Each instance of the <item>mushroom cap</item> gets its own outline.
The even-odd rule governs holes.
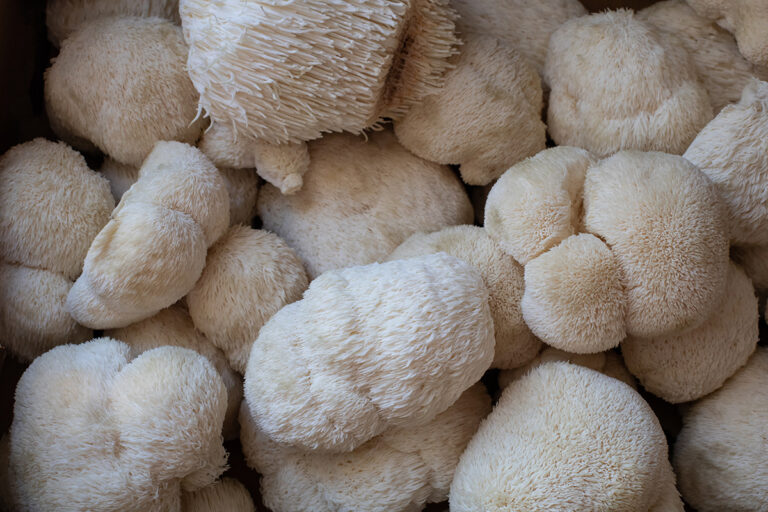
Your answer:
[[[543,100],[540,80],[534,68],[508,44],[489,36],[473,35],[467,38],[455,63],[455,68],[446,73],[444,87],[410,109],[402,118],[394,123],[394,131],[401,144],[416,155],[427,160],[443,164],[460,164],[462,180],[472,185],[485,185],[496,179],[512,165],[544,149],[546,145],[546,127],[541,119]]]
[[[87,139],[116,161],[139,167],[158,141],[171,140],[194,143],[200,135],[204,120],[197,116],[198,95],[186,71],[185,62],[187,51],[180,27],[160,18],[121,17],[100,19],[89,22],[63,42],[60,52],[45,74],[45,94],[46,108],[52,125],[62,138],[73,137]]]
[[[239,0],[182,0],[179,4],[185,37],[190,47],[188,62],[189,75],[200,93],[200,105],[216,123],[230,123],[236,133],[273,143],[297,142],[319,138],[323,132],[340,131],[360,132],[387,117],[396,117],[442,85],[442,79],[457,40],[453,34],[455,14],[445,0],[394,0],[383,3],[376,0],[291,0],[280,2],[260,0],[245,3]]]
[[[523,265],[556,245],[579,230],[581,219],[582,188],[586,171],[597,160],[585,150],[568,147],[556,147],[540,152],[535,156],[519,163],[507,171],[494,185],[488,195],[485,207],[485,228],[493,239],[508,253]]]
[[[421,510],[427,502],[438,502],[446,499],[456,465],[462,452],[482,420],[491,411],[491,400],[482,385],[478,383],[467,389],[451,406],[424,425],[390,429],[348,453],[330,454],[319,452],[306,452],[275,443],[264,434],[253,421],[245,403],[241,412],[243,450],[248,464],[262,473],[261,488],[265,503],[274,512],[297,512],[310,509],[317,512],[331,512],[339,510],[364,510],[368,512],[391,512]]]
[[[719,305],[699,327],[676,335],[647,338],[628,337],[622,344],[622,353],[626,364],[632,374],[636,376],[645,389],[671,403],[679,403],[697,399],[716,390],[747,361],[755,349],[759,338],[759,320],[758,303],[751,281],[740,267],[731,262],[728,272],[726,288]]]
[[[178,0],[47,0],[46,5],[46,23],[48,31],[48,38],[54,46],[61,46],[62,42],[83,25],[96,19],[117,16],[123,17],[128,16],[157,17],[168,19],[179,25],[180,22]]]
[[[238,411],[243,397],[241,377],[231,369],[223,353],[208,340],[194,326],[188,312],[179,305],[173,305],[150,318],[122,328],[105,331],[105,336],[127,343],[131,350],[131,356],[135,358],[142,353],[161,346],[175,346],[191,349],[203,356],[213,365],[221,377],[227,392],[227,409],[224,421],[223,433],[225,439],[237,439],[238,426]]]
[[[12,264],[0,261],[0,280],[2,284],[0,296],[0,337],[4,346],[17,357],[23,361],[28,362],[54,347],[67,343],[78,343],[91,339],[93,334],[91,330],[77,324],[64,307],[67,295],[74,283],[59,273]]]
[[[393,260],[443,252],[463,260],[472,265],[479,271],[489,292],[489,305],[494,325],[496,345],[492,368],[514,368],[524,365],[538,353],[542,344],[533,334],[524,321],[520,304],[525,286],[523,279],[523,268],[512,258],[503,252],[500,248],[487,234],[483,228],[472,226],[453,226],[434,233],[426,234],[421,233],[413,235],[397,248],[386,260]]]
[[[766,449],[765,426],[768,422],[768,349],[760,347],[754,353],[747,364],[728,380],[723,387],[686,408],[683,417],[683,426],[676,440],[673,461],[679,480],[680,490],[686,501],[702,512],[712,512],[726,510],[761,510],[768,501],[768,465],[766,461]]]
[[[768,175],[768,152],[765,148],[765,141],[768,136],[768,82],[752,80],[745,88],[740,102],[726,108],[700,132],[683,156],[701,169],[714,183],[727,208],[732,242],[737,245],[768,245],[768,190],[765,186]]]
[[[213,482],[225,467],[226,453],[221,443],[221,429],[226,407],[226,391],[219,375],[209,362],[194,351],[177,347],[163,347],[148,351],[131,361],[129,346],[103,337],[81,345],[68,345],[57,347],[36,359],[24,373],[17,386],[13,420],[10,433],[10,469],[13,494],[22,510],[90,509],[95,510],[180,510],[169,505],[179,502],[181,490],[192,491]]]
[[[582,147],[600,156],[607,156],[619,150],[663,151],[681,155],[696,135],[714,117],[708,95],[685,48],[674,37],[641,20],[629,9],[594,14],[566,21],[551,37],[544,78],[551,87],[547,124],[550,135],[557,144]]]
[[[271,185],[262,187],[257,207],[265,229],[275,232],[293,248],[305,264],[311,279],[328,270],[381,261],[413,233],[435,231],[447,226],[472,223],[472,206],[461,183],[448,167],[428,162],[413,155],[400,145],[390,131],[371,133],[367,139],[346,134],[329,135],[310,144],[310,171],[306,174],[303,189],[288,197]]]
[[[68,279],[74,279],[81,271],[88,248],[100,230],[108,221],[114,205],[107,181],[89,169],[82,155],[62,142],[57,143],[39,138],[13,147],[0,158],[0,259],[10,263],[17,263],[62,274]]]
[[[452,7],[460,14],[456,22],[457,29],[463,37],[473,34],[488,34],[510,44],[528,60],[539,74],[543,73],[549,40],[553,32],[562,24],[572,18],[586,15],[587,11],[578,0],[540,0],[533,2],[522,0],[451,0]]]
[[[607,376],[615,378],[637,390],[637,384],[635,379],[627,369],[620,354],[615,351],[610,351],[588,354],[573,354],[551,347],[547,346],[533,360],[523,367],[499,371],[498,382],[502,391],[514,381],[524,376],[534,368],[546,363],[555,362],[565,362],[582,366],[602,373]]]
[[[755,65],[744,58],[739,51],[737,44],[733,36],[710,19],[700,16],[683,0],[666,0],[654,4],[638,12],[638,18],[655,25],[658,29],[674,35],[689,53],[700,78],[708,93],[714,112],[718,113],[727,104],[738,102],[744,88],[753,76],[764,80],[768,79],[768,67]]]
[[[623,286],[621,269],[610,248],[601,240],[590,234],[581,234],[569,237],[555,247],[530,261],[525,267],[525,290],[521,304],[523,316],[531,331],[546,344],[571,353],[597,353],[616,347],[626,337],[625,318],[627,306],[627,296]]]
[[[202,272],[206,257],[205,237],[199,225],[188,215],[150,203],[133,202],[123,205],[119,212],[102,230],[93,242],[86,258],[83,273],[76,281],[67,297],[66,308],[79,323],[97,329],[106,329],[123,327],[151,316],[178,301],[192,288]]]
[[[224,478],[216,482],[193,492],[182,494],[181,509],[186,512],[257,512],[250,494],[243,484],[232,478]]]
[[[309,283],[303,265],[294,252],[277,236],[266,231],[256,230],[243,226],[231,227],[209,250],[206,265],[200,278],[185,298],[194,324],[213,344],[222,349],[233,368],[244,374],[252,345],[263,325],[285,305],[300,299]]]
[[[220,167],[219,171],[226,186],[229,198],[229,225],[245,224],[250,225],[255,213],[259,184],[259,178],[254,169],[247,169]],[[120,201],[124,193],[138,180],[139,174],[138,168],[120,163],[107,157],[99,170],[103,176],[109,180],[112,193],[116,201]],[[223,209],[218,209],[219,221],[223,215]]]
[[[764,66],[768,66],[768,39],[765,34],[765,27],[768,22],[768,7],[763,0],[687,0],[689,5],[701,15],[714,20],[721,26],[735,35],[741,54],[753,63]]]
[[[650,510],[662,499],[671,500],[675,505],[662,510],[684,510],[674,490],[674,478],[667,457],[667,446],[664,434],[652,410],[638,393],[622,382],[592,370],[566,363],[548,363],[537,367],[505,389],[493,412],[485,419],[461,456],[450,491],[451,511],[567,511],[604,510],[631,512]]]
[[[659,153],[624,151],[600,162],[588,169],[584,186],[584,219],[586,230],[604,240],[618,260],[627,297],[626,327],[628,334],[639,337],[657,337],[671,334],[700,325],[718,305],[725,288],[729,257],[727,222],[723,205],[713,184],[692,164],[681,157]]]
[[[311,450],[350,451],[389,428],[414,426],[428,422],[458,399],[462,392],[479,380],[494,358],[494,337],[487,290],[479,273],[469,264],[443,253],[330,271],[312,281],[302,300],[284,307],[263,326],[252,348],[245,376],[245,398],[256,423],[272,440]]]
[[[67,308],[76,320],[87,326],[100,329],[119,328],[147,318],[178,301],[191,290],[205,266],[206,250],[227,228],[229,221],[229,199],[225,183],[217,169],[198,149],[179,142],[159,142],[139,171],[139,179],[123,196],[109,222],[95,238],[86,257],[83,273],[75,283],[67,299]]]

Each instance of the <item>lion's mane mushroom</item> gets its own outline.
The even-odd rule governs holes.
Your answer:
[[[728,210],[731,240],[736,245],[768,245],[768,187],[764,186],[768,178],[768,149],[765,142],[768,137],[768,82],[753,80],[745,88],[739,103],[727,107],[700,132],[683,156],[696,165],[713,181]]]
[[[747,59],[756,64],[768,67],[768,37],[766,33],[766,24],[768,24],[768,5],[762,0],[687,0],[688,4],[701,15],[715,21],[721,26],[734,34],[740,51]]]
[[[594,165],[587,172],[584,187],[584,222],[586,231],[604,240],[618,261],[627,298],[626,330],[628,334],[639,337],[659,337],[693,328],[701,324],[718,305],[725,289],[729,260],[729,245],[725,209],[715,187],[703,173],[682,157],[652,152],[623,151]]]
[[[679,480],[680,490],[685,500],[701,512],[719,512],[725,510],[763,511],[768,501],[768,454],[765,428],[768,423],[768,349],[761,347],[753,354],[748,363],[726,382],[722,388],[692,404],[683,412],[683,426],[676,440],[673,461]]]
[[[542,344],[532,333],[524,321],[520,304],[524,291],[523,269],[512,257],[504,253],[501,249],[487,234],[483,228],[472,226],[453,226],[434,233],[426,234],[421,233],[413,235],[397,248],[387,259],[394,260],[443,252],[463,260],[477,268],[483,278],[489,293],[489,305],[494,325],[496,345],[494,361],[491,365],[495,368],[514,368],[524,365],[538,353]]]
[[[458,41],[453,33],[455,12],[447,5],[447,0],[395,0],[382,3],[375,0],[291,0],[277,3],[264,0],[243,3],[239,0],[181,0],[180,11],[186,39],[190,46],[188,61],[189,75],[200,93],[200,107],[217,123],[230,124],[236,136],[267,144],[253,151],[274,153],[265,158],[270,175],[262,175],[287,193],[295,192],[301,185],[304,169],[285,169],[275,162],[297,160],[282,155],[286,152],[294,156],[300,151],[293,144],[318,138],[325,132],[344,131],[358,133],[386,118],[397,118],[440,86],[450,58]]]
[[[546,127],[541,119],[543,103],[540,79],[528,62],[509,45],[492,37],[474,35],[467,38],[455,63],[456,67],[446,73],[445,84],[441,89],[410,109],[401,119],[394,122],[394,131],[401,144],[415,154],[427,160],[443,164],[460,164],[461,178],[470,185],[485,185],[496,179],[513,164],[544,149],[546,144]]]
[[[9,473],[12,498],[19,510],[181,511],[181,495],[213,483],[225,467],[227,455],[222,444],[221,431],[226,408],[226,391],[219,375],[207,359],[191,350],[177,347],[163,347],[150,350],[131,360],[129,345],[106,338],[81,344],[56,347],[34,361],[22,376],[17,387],[10,441]]]
[[[633,375],[637,377],[645,389],[671,403],[678,403],[697,399],[716,390],[747,361],[757,345],[759,320],[758,303],[752,284],[742,269],[732,263],[729,267],[726,288],[718,306],[699,327],[676,335],[647,338],[628,337],[622,344],[622,353],[627,366]]]
[[[241,224],[250,225],[255,213],[259,187],[259,178],[252,169],[231,168],[223,167],[218,169],[226,185],[229,197],[230,225],[236,225]],[[116,201],[120,201],[123,195],[139,179],[139,168],[119,163],[113,159],[107,157],[98,171],[109,180],[112,193]]]
[[[291,196],[282,195],[274,186],[266,185],[261,190],[257,208],[265,229],[275,232],[291,246],[305,263],[310,278],[332,269],[381,261],[413,233],[435,231],[447,226],[472,223],[472,206],[460,182],[448,167],[428,162],[413,155],[400,145],[390,130],[371,134],[367,139],[347,134],[332,134],[309,144],[312,168],[301,192]]]
[[[739,52],[736,42],[733,36],[712,21],[699,15],[682,0],[666,0],[654,4],[639,12],[638,17],[653,24],[659,29],[675,35],[689,53],[700,78],[708,93],[714,112],[718,113],[727,104],[738,102],[744,88],[753,76],[764,80],[768,79],[768,67],[754,64],[745,59]]]
[[[16,356],[28,362],[56,345],[86,341],[92,337],[91,331],[75,322],[65,309],[65,301],[75,279],[81,272],[88,247],[108,220],[114,205],[107,181],[89,169],[83,157],[63,142],[56,143],[39,138],[9,149],[0,159],[0,280],[2,292],[0,299],[0,340]]]
[[[286,305],[300,299],[309,282],[302,263],[291,248],[277,236],[272,233],[243,226],[231,227],[210,249],[202,275],[186,298],[192,320],[211,342],[223,351],[233,368],[244,374],[253,342],[258,337],[261,327],[279,310]]]
[[[354,449],[389,428],[414,426],[429,421],[456,401],[463,391],[479,380],[493,361],[495,343],[487,290],[479,273],[469,264],[443,253],[330,271],[313,280],[302,300],[284,307],[263,326],[252,348],[245,376],[244,394],[254,422],[274,441],[312,450],[347,451]]]
[[[193,143],[199,138],[204,120],[196,118],[198,95],[184,67],[187,50],[180,28],[169,21],[157,18],[124,17],[100,19],[87,23],[63,42],[61,50],[45,74],[45,101],[52,128],[64,140],[73,142],[85,138],[118,162],[139,167],[158,141],[178,141]]]
[[[464,392],[455,403],[427,423],[422,425],[390,429],[348,453],[336,454],[303,451],[273,442],[255,425],[245,403],[241,414],[243,451],[249,464],[262,474],[261,489],[266,505],[275,512],[334,512],[340,510],[364,510],[368,512],[401,512],[422,510],[424,503],[445,501],[460,456],[481,421],[491,410],[490,398],[481,384],[475,384]]]
[[[181,305],[174,305],[147,319],[122,328],[104,331],[105,336],[127,343],[131,350],[131,356],[135,358],[144,352],[162,346],[175,346],[194,350],[205,357],[214,366],[221,377],[227,392],[227,408],[223,429],[224,438],[228,440],[238,438],[238,412],[243,395],[241,377],[231,369],[223,353],[218,349],[201,333],[194,326],[188,312]]]
[[[170,20],[177,24],[180,23],[178,0],[47,0],[46,5],[46,22],[49,40],[56,46],[60,46],[62,42],[83,25],[96,19],[110,17],[125,17],[129,16],[158,17]]]
[[[660,511],[683,512],[683,505],[675,488],[675,477],[667,457],[667,442],[654,412],[637,392],[618,380],[580,366],[566,363],[549,363],[537,367],[505,389],[494,410],[482,423],[461,457],[450,489],[450,508],[454,512],[524,510],[532,512],[600,510],[619,512]]]
[[[225,183],[215,166],[197,149],[179,142],[159,142],[141,167],[138,181],[124,194],[111,219],[94,240],[86,256],[82,275],[76,281],[67,298],[67,308],[76,320],[84,325],[101,329],[122,327],[149,317],[176,302],[190,291],[201,274],[205,264],[207,247],[213,244],[229,225],[229,201]]]
[[[623,149],[658,151],[682,154],[696,135],[714,117],[709,97],[685,48],[672,36],[641,20],[630,10],[618,10],[589,15],[566,22],[551,37],[544,76],[551,87],[547,124],[550,135],[557,144],[582,147],[600,156],[606,156]]]

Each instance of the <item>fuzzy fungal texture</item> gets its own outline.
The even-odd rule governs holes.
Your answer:
[[[93,241],[86,257],[83,272],[69,292],[66,307],[73,317],[82,324],[97,329],[119,328],[147,318],[178,301],[191,290],[205,266],[206,250],[226,229],[229,223],[229,199],[225,183],[215,166],[197,149],[179,142],[159,142],[140,170],[138,181],[125,193],[109,221]]]
[[[108,155],[121,163],[139,167],[158,141],[178,141],[194,143],[202,132],[203,120],[197,114],[198,95],[185,69],[187,50],[180,28],[169,21],[157,18],[124,17],[99,19],[88,23],[63,42],[60,52],[45,74],[45,103],[52,127],[63,138],[87,139]]]
[[[217,166],[238,169],[255,168],[261,177],[278,188],[285,194],[292,194],[298,191],[303,183],[303,176],[309,168],[309,152],[305,142],[273,144],[241,134],[236,134],[232,126],[225,123],[216,123],[205,132],[199,143],[199,147]]]
[[[182,494],[181,509],[185,512],[257,512],[249,492],[242,483],[232,478],[224,478],[219,481],[195,491]]]
[[[211,342],[222,350],[233,368],[241,373],[245,372],[252,345],[263,325],[284,306],[300,299],[309,284],[303,265],[292,249],[273,233],[242,226],[231,227],[209,251],[206,266],[202,275],[186,298],[190,314],[195,325]]]
[[[471,185],[485,185],[496,179],[512,165],[544,149],[546,144],[546,127],[542,121],[543,97],[539,76],[530,64],[508,44],[490,36],[474,35],[467,38],[455,63],[456,67],[446,74],[444,87],[410,109],[404,117],[394,123],[394,130],[401,144],[415,154],[427,160],[443,164],[459,164],[463,181]]]
[[[243,397],[241,377],[231,369],[222,351],[217,348],[201,333],[194,326],[188,312],[178,304],[161,311],[152,317],[123,328],[105,331],[105,336],[127,343],[131,350],[131,356],[135,358],[144,352],[162,346],[174,346],[191,349],[204,356],[215,368],[221,377],[227,392],[227,408],[223,428],[224,439],[237,439],[238,431],[238,411]]]
[[[231,123],[235,133],[272,143],[300,142],[320,137],[323,132],[340,131],[359,132],[387,117],[396,118],[443,84],[442,79],[458,41],[453,33],[455,12],[447,5],[447,0],[395,0],[383,3],[376,0],[291,0],[280,2],[261,0],[246,3],[239,0],[181,0],[180,9],[186,39],[190,47],[188,61],[189,74],[200,94],[200,105],[215,123]]]
[[[473,210],[462,184],[448,167],[428,162],[413,155],[400,145],[390,131],[371,133],[367,139],[347,134],[332,134],[309,144],[310,168],[301,191],[291,196],[282,195],[277,188],[267,185],[261,190],[257,208],[265,229],[275,232],[293,248],[305,264],[311,279],[328,270],[381,261],[413,233],[437,231],[447,226],[473,223]]]
[[[551,347],[546,347],[536,358],[523,367],[509,370],[503,370],[499,372],[498,380],[499,386],[502,391],[508,387],[511,383],[523,377],[533,369],[543,364],[554,362],[565,362],[585,367],[602,373],[607,376],[615,378],[637,390],[637,384],[635,379],[626,367],[620,354],[615,351],[609,351],[591,354],[573,354]]]
[[[740,102],[726,108],[700,132],[683,156],[696,165],[714,182],[727,207],[732,243],[736,245],[768,245],[768,188],[764,185],[768,179],[768,147],[765,142],[768,137],[768,82],[753,80],[745,87]]]
[[[541,350],[541,343],[533,334],[524,321],[520,303],[524,292],[523,268],[500,248],[488,235],[483,228],[472,226],[454,226],[429,234],[417,234],[410,237],[389,256],[388,261],[443,252],[463,260],[472,265],[479,271],[489,292],[489,305],[494,324],[496,347],[493,368],[516,368],[529,362]]]
[[[602,239],[611,249],[621,268],[622,282],[627,294],[626,330],[628,334],[638,337],[660,337],[696,327],[704,322],[720,302],[725,287],[729,261],[729,244],[725,209],[715,187],[703,173],[682,157],[660,153],[624,151],[600,162],[588,169],[584,186],[584,219],[586,230]]]
[[[572,18],[586,15],[587,11],[578,0],[538,0],[533,2],[525,0],[451,0],[451,5],[460,14],[455,24],[463,39],[475,34],[490,35],[510,44],[528,60],[539,74],[543,73],[550,37],[560,25]]]
[[[147,351],[133,360],[129,345],[106,338],[102,338],[80,345],[66,345],[55,348],[35,360],[22,376],[18,384],[10,437],[9,477],[14,510],[181,511],[181,494],[212,484],[225,468],[227,455],[222,445],[221,430],[226,408],[226,391],[220,376],[208,361],[194,351],[177,347],[163,347]]]
[[[726,380],[745,364],[755,349],[759,338],[759,320],[758,303],[751,281],[741,268],[731,263],[729,269],[726,289],[718,306],[699,327],[677,335],[648,338],[630,337],[622,343],[622,351],[627,367],[638,379],[645,389],[671,403],[679,403],[698,399],[721,387]]]
[[[180,0],[48,0],[46,4],[46,22],[48,33],[48,38],[54,46],[61,46],[62,42],[84,25],[97,19],[111,17],[158,17],[167,19],[177,24],[180,22],[178,5]]]
[[[579,231],[582,206],[582,189],[587,169],[596,162],[595,158],[585,150],[569,147],[558,147],[543,151],[511,168],[496,182],[488,195],[485,207],[485,228],[493,239],[509,254],[523,265]]]
[[[618,10],[589,15],[566,22],[551,37],[545,72],[546,80],[551,87],[547,124],[552,139],[559,145],[571,145],[585,148],[600,156],[607,156],[617,151],[628,149],[682,154],[696,135],[714,116],[707,91],[700,81],[694,65],[684,46],[673,36],[638,18],[631,10]]]
[[[301,300],[283,308],[264,325],[252,348],[245,376],[245,398],[254,421],[272,440],[305,449],[319,449],[336,452],[351,451],[391,427],[406,428],[426,423],[445,410],[490,367],[494,356],[494,334],[487,290],[479,273],[469,264],[443,253],[327,272],[313,281]]]
[[[455,403],[426,424],[412,427],[390,429],[348,453],[336,454],[303,451],[271,441],[253,421],[244,402],[241,413],[243,451],[249,465],[262,474],[261,489],[265,504],[275,512],[329,512],[363,510],[367,512],[419,512],[429,502],[440,502],[446,499],[459,457],[484,417],[491,411],[491,401],[482,384],[475,384],[464,392]]]
[[[661,30],[675,35],[689,53],[709,96],[714,112],[717,113],[725,106],[739,101],[743,90],[752,77],[756,77],[764,80],[768,79],[768,67],[753,64],[742,56],[732,35],[711,20],[698,15],[684,0],[666,0],[652,5],[638,13],[638,17],[654,25]]]
[[[524,319],[535,335],[548,345],[568,352],[584,354],[601,352],[616,347],[626,337],[625,318],[627,307],[627,296],[623,286],[621,269],[617,260],[608,246],[598,238],[590,234],[580,234],[569,237],[557,246],[531,261],[525,267],[525,291],[521,304]]]
[[[226,185],[230,202],[230,225],[236,225],[241,224],[250,225],[255,213],[259,187],[259,179],[253,169],[246,169],[221,167],[219,170]],[[119,202],[126,191],[139,179],[139,168],[123,164],[107,157],[98,171],[109,181],[111,190],[115,200]]]
[[[92,335],[91,330],[78,325],[65,310],[65,301],[74,280],[82,271],[85,256],[92,241],[107,222],[114,206],[107,181],[89,169],[83,156],[62,142],[57,143],[39,138],[9,149],[0,159],[0,297],[0,338],[15,356],[27,362],[57,345],[87,341]]]
[[[768,422],[768,349],[761,347],[754,353],[745,367],[740,370],[719,390],[693,404],[685,410],[683,417],[683,427],[676,440],[673,462],[679,479],[680,490],[685,500],[701,512],[740,511],[764,511],[768,502],[768,456],[766,443],[765,426]]]
[[[768,37],[766,37],[766,26],[768,22],[768,4],[763,0],[687,0],[688,4],[702,16],[712,19],[719,25],[734,34],[740,51],[747,59],[756,64],[768,67]]]
[[[450,490],[450,508],[455,512],[478,511],[489,512],[514,510],[537,511],[561,511],[608,510],[616,512],[683,512],[683,505],[675,488],[675,478],[667,458],[666,439],[654,413],[640,395],[624,383],[587,368],[566,363],[548,363],[535,368],[505,389],[493,412],[483,422],[460,459]]]

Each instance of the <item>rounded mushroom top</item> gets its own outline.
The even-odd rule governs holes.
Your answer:
[[[292,196],[283,195],[275,186],[267,185],[261,189],[257,208],[265,229],[275,232],[290,245],[303,260],[311,279],[328,270],[381,261],[413,233],[436,231],[446,226],[472,223],[472,206],[461,183],[448,167],[428,162],[413,155],[400,145],[391,131],[371,133],[367,139],[347,134],[332,134],[310,143],[310,167],[301,190]]]
[[[486,288],[480,275],[472,266],[444,253],[326,272],[313,281],[301,300],[283,308],[265,324],[252,348],[245,376],[245,397],[256,422],[273,440],[306,449],[321,449],[338,452],[351,450],[390,427],[418,425],[428,421],[451,405],[464,390],[480,379],[494,357],[494,335]]]
[[[117,16],[129,16],[160,17],[179,23],[179,0],[47,0],[46,5],[46,23],[48,31],[48,37],[54,46],[60,46],[62,42],[83,25],[96,19]]]
[[[64,41],[61,50],[45,73],[45,99],[47,112],[54,130],[63,139],[86,139],[117,161],[139,167],[158,141],[177,140],[193,144],[200,135],[204,122],[197,109],[198,95],[187,73],[185,62],[187,50],[180,27],[160,18],[120,17],[99,19],[86,24]]]
[[[226,392],[220,376],[207,360],[192,350],[175,347],[163,347],[148,351],[131,361],[128,345],[103,337],[81,345],[66,345],[55,348],[36,359],[21,377],[17,388],[13,423],[11,427],[10,471],[12,492],[22,509],[56,510],[70,508],[113,510],[142,510],[180,499],[180,486],[189,491],[211,484],[226,466],[226,452],[221,443],[221,430],[226,407]]]
[[[627,333],[640,337],[654,337],[681,331],[698,326],[715,308],[725,289],[729,258],[729,240],[724,206],[713,184],[696,166],[679,156],[650,152],[623,151],[592,166],[587,172],[584,187],[584,224],[587,231],[603,239],[611,249],[619,264],[627,297]]]
[[[460,459],[451,488],[450,499],[451,511],[481,511],[523,510],[534,511],[569,510],[606,510],[632,512],[651,509],[661,497],[661,486],[669,484],[666,438],[653,412],[638,393],[622,382],[592,370],[566,363],[548,363],[537,367],[505,389],[493,412],[483,422]]]
[[[544,76],[552,89],[548,114],[548,129],[556,144],[583,147],[603,157],[623,149],[667,152],[681,154],[698,132],[713,116],[708,95],[685,48],[672,36],[641,20],[629,9],[599,13],[574,19],[564,23],[551,37]]]
[[[81,272],[86,254],[91,243],[103,226],[107,223],[115,205],[107,181],[89,169],[82,155],[62,142],[57,143],[38,138],[9,149],[0,159],[0,259],[10,263],[16,263],[61,273],[69,279],[74,279]]]
[[[232,123],[236,132],[273,143],[296,142],[318,138],[323,132],[334,131],[358,132],[386,117],[395,117],[441,84],[441,79],[457,41],[453,33],[453,12],[444,0],[396,0],[383,3],[376,0],[289,0],[280,2],[227,0],[181,0],[180,9],[185,37],[190,47],[188,65],[190,76],[200,94],[200,106],[217,122]]]

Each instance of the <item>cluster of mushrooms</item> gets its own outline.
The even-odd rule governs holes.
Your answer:
[[[255,511],[264,505],[274,512],[417,512],[433,502],[456,512],[547,511],[683,512],[685,502],[699,512],[768,511],[768,349],[759,346],[759,323],[768,289],[768,81],[768,3],[764,0],[664,0],[636,13],[627,9],[590,13],[576,0],[47,0],[47,30],[58,53],[45,73],[44,104],[57,141],[38,138],[12,147],[0,159],[0,344],[28,367],[17,384],[11,429],[0,441],[0,504],[11,511]],[[247,464],[262,476],[258,490],[228,476],[225,441],[239,440]],[[668,437],[648,400],[678,405],[683,428]]]

